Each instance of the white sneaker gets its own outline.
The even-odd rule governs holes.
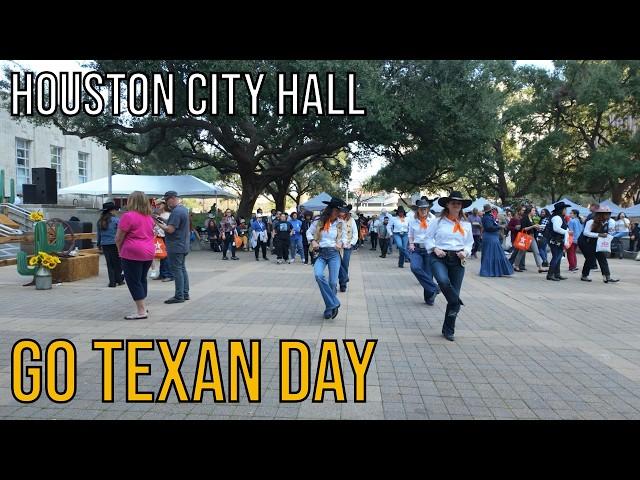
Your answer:
[[[291,259],[287,262],[290,264],[294,263],[295,261],[295,259]]]
[[[277,261],[277,264],[281,264],[282,262],[281,258],[280,260],[279,258]]]

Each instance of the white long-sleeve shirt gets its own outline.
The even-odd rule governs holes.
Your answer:
[[[318,241],[320,248],[336,248],[337,226],[341,220],[337,219],[331,224],[328,232],[322,231],[319,242]],[[315,220],[308,229],[306,235],[309,243],[314,240],[317,228],[322,228],[322,226],[318,227],[318,220]],[[341,238],[337,239],[344,246],[347,242],[346,230],[343,226]]]
[[[399,216],[395,216],[390,218],[388,225],[388,230],[390,234],[397,233],[408,233],[409,227],[409,219],[405,216],[402,220]]]
[[[420,221],[416,217],[409,222],[409,242],[411,243],[426,244],[427,233],[428,231],[428,227],[434,220],[427,218],[427,228],[422,228]]]
[[[568,229],[563,229],[562,226],[563,220],[560,215],[556,215],[552,217],[551,221],[553,229],[554,232],[558,234],[565,235],[567,234]]]
[[[592,228],[594,220],[592,219],[587,221],[587,222],[582,233],[584,235],[591,238],[596,238],[600,235],[596,232],[592,232]],[[608,230],[609,234],[614,233],[615,225],[615,221],[612,219],[608,219]]]
[[[434,248],[438,248],[442,250],[457,251],[464,250],[466,256],[470,256],[474,241],[472,233],[472,228],[470,223],[466,221],[459,222],[464,232],[462,235],[459,231],[454,232],[455,223],[447,218],[441,218],[429,223],[426,236],[426,248],[429,253],[433,253]]]

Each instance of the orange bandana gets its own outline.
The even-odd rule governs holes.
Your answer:
[[[324,224],[323,227],[323,231],[325,232],[329,232],[331,224],[331,221],[328,219],[327,219]]]
[[[426,218],[427,217],[419,217],[420,225],[422,229],[426,229],[428,228],[428,224]]]
[[[464,230],[461,225],[459,219],[457,219],[453,217],[448,216],[447,218],[452,222],[454,223],[453,232],[454,233],[458,232],[459,233],[464,236],[465,234]]]

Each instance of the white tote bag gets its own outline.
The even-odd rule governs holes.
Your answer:
[[[597,239],[596,248],[596,252],[611,252],[611,242],[613,238],[613,236],[609,235],[606,236],[608,237],[598,237]]]

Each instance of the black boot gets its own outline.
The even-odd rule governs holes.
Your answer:
[[[547,274],[546,278],[547,280],[556,281],[560,281],[558,278],[557,279],[554,272],[550,270]]]
[[[556,272],[555,274],[555,278],[558,280],[565,280],[568,278],[566,277],[561,276],[559,272]]]
[[[455,322],[459,311],[459,306],[455,307],[451,307],[447,305],[443,327],[442,331],[443,335],[446,339],[450,341],[454,341]]]

